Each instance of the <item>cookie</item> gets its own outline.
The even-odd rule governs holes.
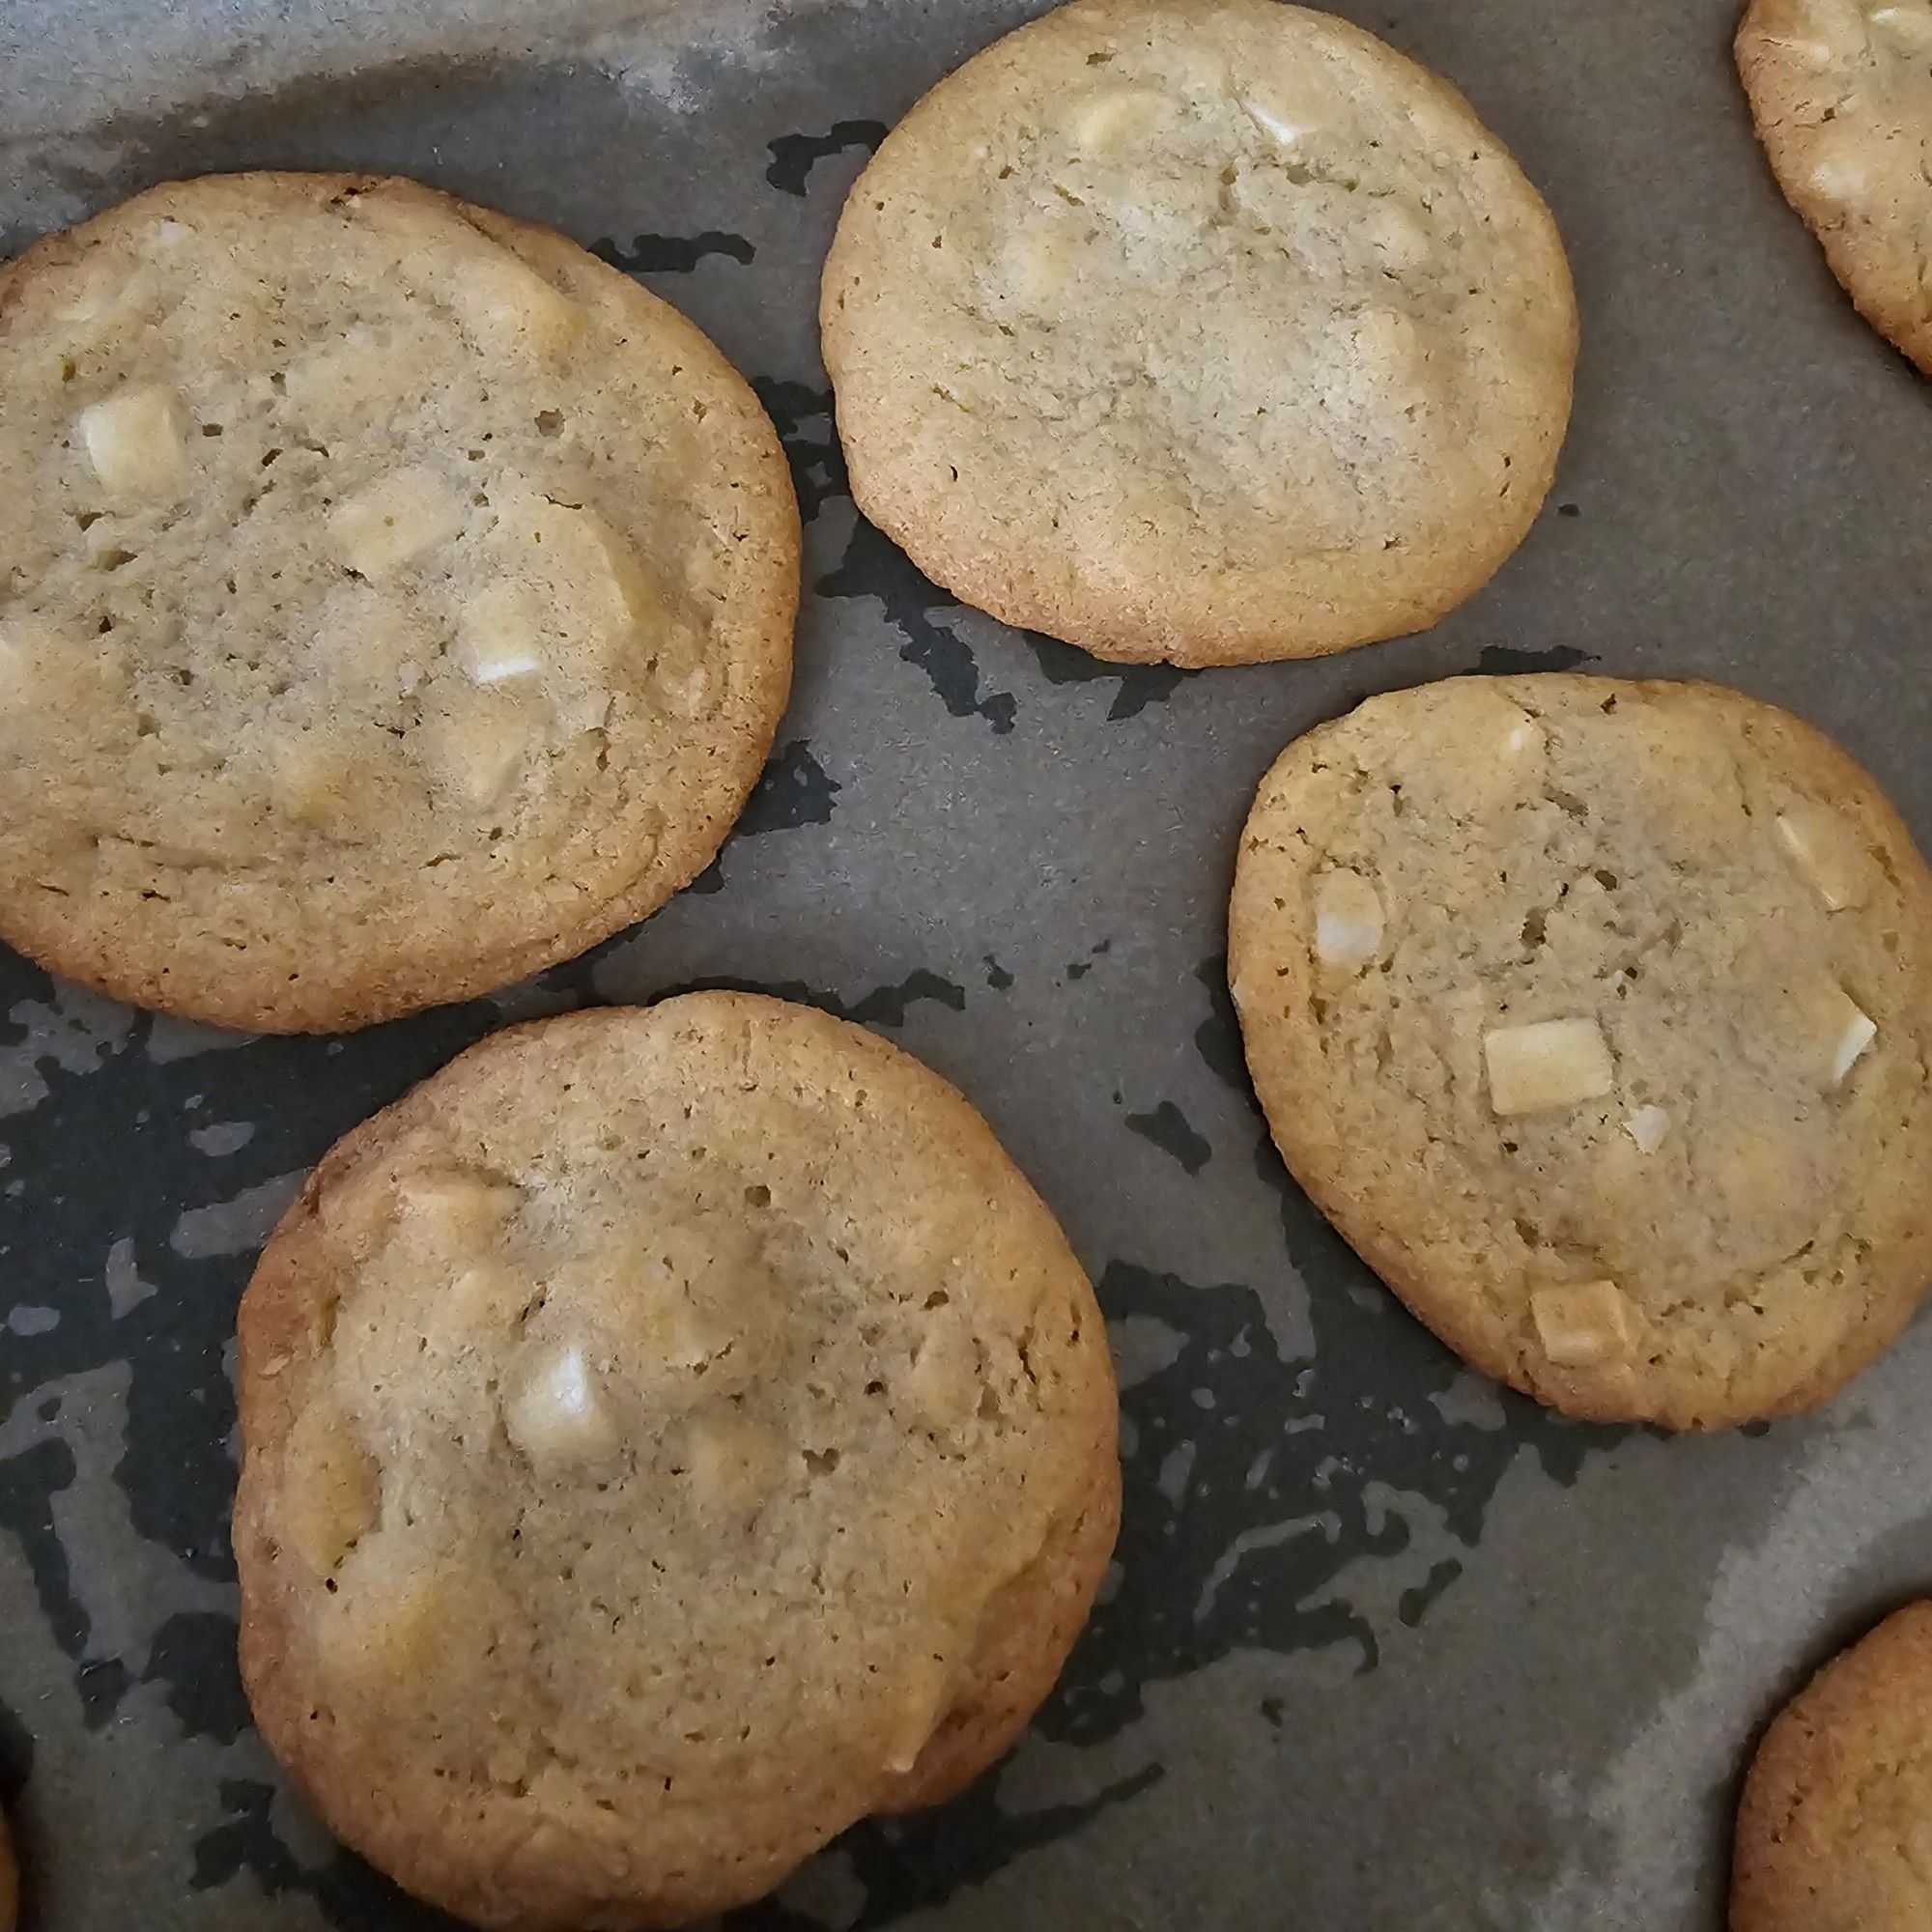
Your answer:
[[[1269,0],[1076,0],[997,42],[933,89],[887,138],[847,199],[823,277],[822,340],[855,501],[929,577],[971,605],[1113,659],[1196,666],[1319,655],[1426,627],[1473,594],[1520,544],[1548,488],[1569,412],[1577,316],[1562,244],[1544,202],[1453,88],[1342,19]]]
[[[921,1064],[853,1025],[765,998],[695,993],[644,1009],[597,1009],[496,1035],[331,1151],[270,1242],[241,1306],[238,1380],[243,1461],[235,1519],[243,1679],[262,1733],[335,1833],[412,1892],[488,1927],[670,1925],[756,1897],[855,1819],[940,1801],[1009,1747],[1056,1678],[1108,1561],[1119,1512],[1116,1389],[1094,1293],[1054,1220],[966,1101]]]
[[[782,451],[753,394],[707,340],[675,311],[561,237],[396,179],[248,173],[162,185],[26,251],[0,275],[0,937],[48,967],[136,1004],[265,1031],[341,1029],[491,989],[578,952],[650,912],[708,864],[758,775],[787,695],[799,526]]]
[[[1730,1932],[1919,1932],[1932,1921],[1932,1602],[1903,1607],[1824,1667],[1768,1728],[1747,1776],[1737,1820],[1729,1918]]]
[[[1459,679],[1379,696],[1290,744],[1263,781],[1241,838],[1230,915],[1230,974],[1250,1068],[1278,1148],[1311,1199],[1417,1316],[1472,1365],[1575,1416],[1690,1429],[1801,1410],[1826,1398],[1896,1337],[1932,1272],[1932,881],[1905,828],[1869,777],[1819,732],[1776,708],[1714,686],[1542,675]]]
[[[1932,372],[1932,9],[1921,0],[1751,0],[1736,37],[1736,55],[1760,140],[1785,197],[1820,241],[1834,274],[1864,317],[1924,371]]]

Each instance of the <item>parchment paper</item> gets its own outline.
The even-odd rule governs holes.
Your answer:
[[[642,928],[510,994],[345,1039],[252,1040],[147,1018],[0,956],[0,1798],[18,1804],[41,1932],[421,1928],[436,1922],[324,1838],[282,1788],[248,1724],[233,1670],[231,1330],[255,1246],[310,1162],[342,1131],[505,1018],[723,980],[806,998],[881,1028],[964,1086],[1045,1192],[1099,1283],[1123,1380],[1127,1514],[1116,1574],[1061,1690],[1009,1762],[943,1812],[852,1833],[744,1927],[1419,1932],[1717,1932],[1733,1781],[1757,1728],[1801,1673],[1903,1596],[1932,1587],[1932,1334],[1925,1323],[1817,1419],[1695,1440],[1569,1426],[1459,1370],[1318,1220],[1272,1154],[1242,1073],[1219,965],[1234,838],[1258,776],[1283,741],[1372,691],[1471,668],[1567,668],[1715,677],[1801,710],[1853,749],[1930,837],[1923,578],[1932,488],[1927,387],[1852,314],[1760,162],[1727,59],[1734,0],[1344,0],[1341,9],[1457,79],[1548,193],[1572,246],[1586,327],[1577,414],[1557,488],[1536,531],[1488,592],[1430,635],[1313,664],[1199,674],[1115,669],[959,609],[852,514],[813,343],[814,274],[843,192],[879,131],[955,61],[1035,9],[1027,0],[542,4],[529,0],[9,0],[0,9],[0,239],[10,247],[166,175],[256,164],[393,168],[570,231],[688,310],[758,383],[791,451],[809,523],[797,695],[767,779],[715,870]]]

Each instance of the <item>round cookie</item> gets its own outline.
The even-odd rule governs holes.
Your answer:
[[[1056,1679],[1108,1561],[1119,1515],[1116,1388],[1094,1293],[1053,1218],[965,1100],[917,1061],[854,1026],[776,1000],[696,993],[645,1009],[598,1009],[499,1033],[345,1139],[327,1156],[269,1244],[241,1307],[238,1381],[243,1459],[235,1520],[242,1674],[262,1733],[339,1835],[417,1895],[493,1928],[663,1927],[754,1898],[857,1818],[938,1802],[1008,1748]]]
[[[1919,1932],[1932,1921],[1932,1603],[1920,1602],[1900,1609],[1824,1667],[1769,1726],[1747,1776],[1737,1819],[1730,1904],[1729,1932]]]
[[[1832,270],[1865,318],[1923,370],[1932,372],[1932,9],[1922,0],[1751,0],[1736,37],[1736,56],[1760,139],[1784,195],[1823,244]]]
[[[1458,679],[1377,697],[1290,744],[1263,781],[1242,837],[1230,911],[1230,975],[1249,1065],[1278,1148],[1310,1197],[1417,1316],[1474,1366],[1578,1417],[1708,1428],[1805,1408],[1834,1391],[1899,1333],[1932,1273],[1932,881],[1904,826],[1868,776],[1816,730],[1770,706],[1715,686],[1546,675]]]
[[[887,138],[847,199],[821,285],[823,347],[856,503],[932,578],[971,605],[1114,659],[1199,666],[1319,655],[1425,627],[1476,592],[1523,538],[1548,487],[1569,413],[1577,317],[1562,243],[1540,196],[1454,89],[1370,35],[1333,16],[1267,0],[1077,0],[998,41],[930,91]]]
[[[782,450],[750,388],[690,322],[562,237],[399,180],[315,174],[244,174],[165,185],[31,247],[0,278],[0,935],[48,967],[137,1003],[231,1025],[278,1031],[345,1028],[490,989],[573,953],[647,914],[707,865],[756,780],[787,696],[799,526]]]

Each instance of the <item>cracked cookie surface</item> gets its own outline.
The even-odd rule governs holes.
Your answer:
[[[967,1102],[921,1064],[853,1025],[763,997],[705,994],[542,1021],[495,1036],[336,1147],[269,1244],[240,1313],[239,1394],[244,1460],[236,1513],[243,1676],[262,1732],[339,1834],[415,1893],[492,1927],[660,1926],[753,1898],[858,1817],[946,1798],[1009,1747],[1056,1678],[1111,1553],[1120,1500],[1114,1378],[1094,1293],[1056,1223]]]
[[[933,89],[887,138],[850,193],[824,273],[820,320],[855,499],[936,582],[980,609],[1120,660],[1208,664],[1315,655],[1424,627],[1474,593],[1523,537],[1548,486],[1568,416],[1577,324],[1568,267],[1549,213],[1511,157],[1450,86],[1346,21],[1269,0],[1077,0],[997,42]]]
[[[798,519],[780,444],[749,387],[692,324],[562,237],[395,179],[256,173],[166,185],[34,246],[0,275],[0,933],[43,964],[135,1002],[251,1029],[337,1029],[479,992],[579,951],[652,910],[707,864],[756,779],[788,692]]]
[[[1813,728],[1773,707],[1713,686],[1546,675],[1459,679],[1378,697],[1289,745],[1262,783],[1242,838],[1231,908],[1230,975],[1249,1063],[1277,1145],[1313,1200],[1415,1313],[1469,1362],[1556,1406],[1589,1418],[1715,1427],[1815,1405],[1881,1350],[1907,1321],[1932,1270],[1932,884],[1904,826],[1867,775]]]
[[[1771,1724],[1753,1759],[1741,1799],[1735,1841],[1729,1924],[1732,1932],[1918,1932],[1932,1920],[1932,1602],[1902,1607],[1825,1666]]]
[[[1923,370],[1932,373],[1932,5],[1926,0],[1752,0],[1738,30],[1736,52],[1757,132],[1783,193],[1823,245],[1833,273],[1865,318]]]

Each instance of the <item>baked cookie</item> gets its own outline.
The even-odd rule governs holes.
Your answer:
[[[338,1029],[478,993],[571,954],[650,912],[708,863],[756,779],[787,695],[798,562],[798,517],[781,446],[749,387],[679,314],[561,237],[399,180],[254,173],[162,185],[28,250],[0,274],[0,937],[52,969],[136,1003],[255,1030]]]
[[[1204,665],[1312,656],[1423,628],[1473,594],[1520,542],[1548,488],[1569,412],[1577,318],[1562,243],[1539,195],[1458,93],[1390,47],[1339,18],[1270,0],[1077,0],[997,42],[933,89],[888,137],[850,193],[823,276],[823,345],[856,503],[932,578],[970,604],[1118,660]]]
[[[1737,1820],[1729,1920],[1731,1932],[1921,1932],[1932,1920],[1932,1603],[1919,1602],[1898,1611],[1824,1667],[1770,1725],[1747,1776]]]
[[[1932,373],[1932,6],[1925,0],[1751,0],[1736,37],[1736,55],[1760,139],[1784,195],[1823,244],[1833,270],[1864,317],[1921,368]]]
[[[1289,745],[1263,782],[1242,837],[1230,913],[1230,973],[1250,1067],[1278,1148],[1315,1203],[1422,1321],[1474,1366],[1578,1417],[1708,1428],[1802,1409],[1828,1396],[1894,1339],[1932,1273],[1932,881],[1904,826],[1867,775],[1813,728],[1770,706],[1715,686],[1545,675],[1458,679],[1377,697]]]
[[[1109,1558],[1119,1508],[1115,1382],[1094,1293],[1054,1220],[966,1101],[915,1060],[854,1026],[771,999],[697,993],[644,1009],[598,1009],[499,1033],[336,1146],[270,1241],[241,1307],[238,1378],[243,1462],[235,1520],[244,1679],[261,1731],[334,1831],[412,1892],[489,1927],[669,1925],[755,1897],[855,1819],[940,1801],[1007,1749],[1056,1678]]]

